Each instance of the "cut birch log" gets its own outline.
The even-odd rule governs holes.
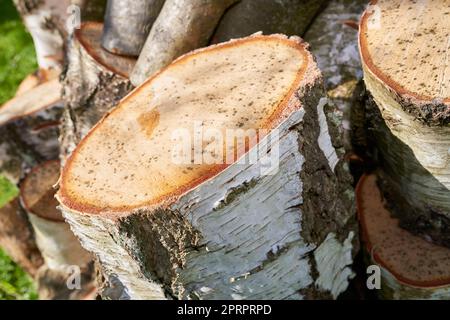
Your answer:
[[[128,79],[128,75],[135,63],[135,59],[114,55],[105,50],[101,46],[101,38],[103,27],[101,23],[90,22],[83,23],[80,29],[75,32],[68,51],[68,67],[63,77],[63,97],[65,104],[60,140],[61,146],[61,160],[65,159],[96,122],[102,118],[118,101],[130,91],[132,87]]]
[[[36,242],[46,264],[39,270],[38,279],[40,295],[40,299],[57,299],[82,297],[93,290],[93,279],[92,258],[91,254],[84,250],[57,208],[58,203],[54,197],[56,191],[52,186],[58,182],[60,171],[60,165],[58,160],[46,162],[32,169],[21,184],[20,193],[21,204],[27,213],[35,234]],[[91,279],[86,282],[81,282],[78,288],[69,286],[71,273],[76,275],[77,271],[80,277],[84,275],[82,280]]]
[[[325,102],[321,74],[302,39],[277,35],[255,36],[195,51],[182,57],[133,92],[91,130],[74,151],[64,167],[57,196],[64,216],[85,248],[96,254],[104,271],[123,291],[115,297],[138,299],[188,298],[211,299],[268,299],[335,298],[345,290],[352,275],[351,267],[356,225],[353,209],[353,196],[343,175],[334,172],[339,160],[331,143],[329,125],[323,109]]]
[[[370,264],[378,265],[381,270],[381,289],[377,292],[382,299],[450,299],[450,248],[436,245],[410,233],[399,226],[399,221],[392,217],[386,206],[386,202],[377,184],[377,176],[373,174],[361,178],[357,188],[357,198],[359,217],[368,260]]]
[[[36,244],[33,232],[26,214],[20,207],[18,198],[14,198],[5,205],[0,207],[0,247],[5,250],[10,257],[29,274],[33,277],[37,275],[39,268],[43,265],[44,261]]]
[[[102,46],[111,53],[132,56],[139,56],[153,24],[158,16],[164,3],[164,0],[108,0],[108,3],[105,17],[104,28],[102,38]]]
[[[62,111],[61,92],[61,87],[58,79],[55,78],[31,89],[22,94],[15,97],[0,107],[0,130],[4,133],[0,139],[4,145],[10,144],[11,156],[14,152],[22,156],[16,159],[23,165],[29,166],[45,160],[57,158],[59,154],[58,131],[58,125]],[[18,181],[14,177],[11,181]]]
[[[190,51],[207,45],[220,19],[227,8],[240,0],[224,0],[220,1],[212,0],[166,0],[159,15],[152,28],[133,71],[130,78],[132,83],[136,86],[140,85],[148,78],[180,56]]]
[[[257,32],[262,32],[266,34],[282,33],[291,36],[302,36],[316,16],[326,5],[329,0],[300,0],[280,0],[276,1],[270,0],[242,0],[237,3],[228,9],[220,21],[212,39],[212,43],[217,43],[244,37],[249,36]]]
[[[66,23],[68,16],[67,8],[70,6],[70,0],[44,0],[40,1],[30,0],[14,0],[17,9],[22,17],[24,23],[31,35],[34,43],[39,67],[43,69],[48,69],[55,68],[59,70],[61,69],[64,56],[64,40],[67,36]]]
[[[46,162],[34,168],[27,176],[21,184],[21,202],[29,216],[32,225],[35,231],[37,244],[41,251],[47,266],[51,269],[57,269],[68,266],[77,265],[81,268],[91,261],[91,255],[82,248],[77,239],[71,231],[69,226],[64,220],[61,213],[57,208],[58,203],[54,197],[55,191],[53,185],[57,183],[59,177],[60,169],[59,161],[55,160]]]
[[[379,162],[384,169],[380,171],[380,185],[402,226],[438,243],[450,246],[450,155],[450,71],[449,64],[450,42],[448,21],[450,12],[449,1],[428,2],[420,1],[383,1],[374,1],[361,18],[359,42],[364,72],[365,83],[375,103],[368,106],[368,112],[372,122],[371,128],[373,139],[379,155]]]

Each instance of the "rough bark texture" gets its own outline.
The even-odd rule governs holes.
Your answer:
[[[358,50],[358,32],[344,22],[357,21],[368,4],[366,0],[330,0],[326,7],[314,20],[308,29],[304,37],[311,46],[311,50],[317,59],[317,63],[322,72],[330,103],[335,108],[334,120],[341,132],[341,152],[356,152],[361,154],[366,145],[364,131],[362,127],[363,122],[361,113],[364,108],[361,61]]]
[[[68,49],[67,68],[63,76],[63,97],[65,104],[60,138],[61,148],[61,161],[68,156],[78,143],[99,120],[133,88],[126,76],[134,63],[133,59],[115,57],[102,49],[100,43],[102,24],[87,23],[83,25],[81,29],[76,31]]]
[[[37,274],[39,268],[43,265],[44,261],[36,244],[33,232],[26,214],[21,208],[19,204],[19,200],[16,198],[1,208],[0,209],[0,245],[16,263],[17,263],[28,273],[34,278]]]
[[[380,186],[388,199],[395,215],[400,218],[402,226],[438,243],[450,246],[450,164],[449,160],[450,130],[447,119],[450,109],[448,98],[448,41],[446,33],[446,25],[439,26],[450,13],[445,1],[436,3],[402,3],[394,1],[376,1],[366,12],[361,20],[359,40],[366,86],[371,95],[366,112],[369,119],[372,142],[376,147],[378,161],[382,168]],[[408,27],[409,15],[416,16],[414,28]],[[426,74],[426,81],[417,75]],[[409,10],[408,16],[403,14],[403,10]],[[432,42],[440,45],[427,45]],[[395,28],[398,24],[403,28]]]
[[[164,0],[131,0],[127,1],[121,0],[109,0],[106,12],[104,26],[104,30],[102,38],[102,46],[109,51],[116,54],[135,56],[139,56],[152,26],[156,19],[164,3]]]
[[[217,27],[212,39],[212,43],[217,43],[239,38],[245,37],[260,31],[264,34],[272,34],[281,33],[290,36],[294,35],[298,36],[302,36],[318,12],[325,6],[328,1],[326,0],[315,1],[311,0],[283,0],[279,1],[265,0],[241,0],[227,10]]]
[[[207,45],[209,40],[215,29],[219,20],[227,8],[239,0],[225,0],[221,1],[209,0],[167,0],[164,5],[160,13],[149,34],[130,79],[135,86],[139,85],[156,72],[169,64],[179,56],[190,51]]]
[[[40,68],[45,69],[55,68],[60,69],[62,65],[64,54],[64,40],[67,35],[66,26],[66,22],[68,15],[67,9],[70,4],[70,0],[14,0],[16,7],[21,15],[25,25],[32,36],[35,47],[38,63]]]
[[[102,292],[111,298],[132,299],[272,299],[335,298],[346,289],[349,280],[353,275],[351,266],[357,227],[353,212],[353,193],[350,186],[351,180],[333,145],[334,136],[338,134],[328,116],[332,112],[327,109],[321,79],[316,73],[305,80],[309,84],[299,90],[298,95],[302,108],[294,112],[278,127],[279,139],[280,169],[273,175],[264,175],[261,161],[251,164],[235,163],[216,176],[181,196],[173,203],[165,207],[134,210],[116,217],[100,214],[81,213],[61,204],[64,216],[86,249],[95,253],[98,257],[105,275],[114,289]],[[268,138],[260,142],[258,146],[268,144]]]

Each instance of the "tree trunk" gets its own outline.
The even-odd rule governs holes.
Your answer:
[[[382,196],[377,183],[376,175],[363,176],[357,187],[357,199],[359,218],[361,222],[361,226],[368,264],[377,265],[382,273],[373,275],[380,275],[379,283],[382,287],[377,292],[381,299],[439,299],[446,300],[450,299],[450,249],[446,247],[435,245],[417,236],[411,234],[406,230],[400,228],[398,219],[393,218],[386,206],[386,201]],[[373,285],[377,282],[367,281]]]
[[[356,224],[353,215],[353,194],[349,185],[349,175],[343,169],[329,135],[336,133],[324,110],[325,100],[320,73],[306,47],[298,38],[288,39],[278,36],[267,37],[257,36],[197,51],[181,58],[152,80],[137,89],[125,99],[84,138],[66,162],[57,196],[65,217],[85,248],[97,255],[106,276],[117,290],[113,290],[115,298],[150,299],[176,298],[225,299],[259,298],[266,299],[335,298],[345,289],[352,275],[351,266]],[[267,123],[273,131],[261,140],[245,140],[253,144],[251,150],[266,150],[268,156],[254,163],[244,164],[233,161],[232,165],[177,164],[170,160],[170,152],[164,150],[174,129],[193,124],[197,118],[201,123],[228,118],[231,128],[250,129],[258,123]],[[272,156],[279,161],[279,168],[270,174],[267,162]],[[243,150],[231,146],[233,158],[243,156]],[[278,97],[276,91],[282,90],[283,84],[295,87]],[[150,197],[159,192],[168,195],[153,203]],[[260,108],[259,104],[271,105],[276,111]],[[234,110],[221,108],[221,104],[234,105]],[[135,160],[123,162],[122,155]],[[226,128],[222,122],[213,127]],[[245,152],[251,147],[245,142]]]
[[[164,0],[109,0],[107,9],[102,38],[102,46],[112,53],[131,56],[139,56],[149,32],[161,9],[164,3]]]
[[[448,62],[449,48],[449,40],[445,30],[448,19],[449,9],[445,2],[427,3],[413,3],[397,1],[378,1],[368,8],[360,23],[360,46],[366,87],[373,98],[367,109],[371,125],[370,129],[382,168],[379,172],[381,187],[401,225],[411,231],[443,245],[450,246],[450,169],[449,153],[450,141],[450,95]],[[411,17],[416,17],[411,28]],[[424,74],[428,80],[424,80]]]
[[[104,26],[100,23],[83,23],[80,30],[76,30],[70,45],[68,53],[68,67],[63,77],[63,96],[65,103],[60,139],[61,147],[61,159],[64,161],[78,143],[97,122],[124,96],[130,91],[132,87],[128,78],[129,73],[134,65],[135,60],[131,58],[116,56],[101,48],[101,35]]]
[[[218,43],[251,35],[260,31],[267,35],[280,33],[290,36],[302,36],[316,16],[323,8],[327,4],[328,0],[283,0],[279,1],[267,0],[241,0],[226,11],[217,28],[212,39],[212,43]]]
[[[162,9],[150,32],[134,69],[131,75],[131,81],[136,86],[141,84],[148,78],[162,68],[165,67],[178,57],[190,51],[207,45],[209,40],[215,29],[219,20],[227,8],[239,0],[224,0],[220,1],[212,0],[166,0]]]

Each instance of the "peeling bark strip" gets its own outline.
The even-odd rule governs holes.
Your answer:
[[[359,40],[366,86],[376,103],[368,105],[368,112],[371,119],[374,140],[380,155],[379,161],[383,168],[380,184],[396,214],[400,219],[402,226],[444,245],[450,246],[450,236],[448,232],[450,225],[450,94],[450,70],[449,65],[450,45],[448,17],[450,13],[450,1],[424,2],[383,1],[373,2],[361,19]],[[424,82],[423,75],[427,75],[428,82]]]
[[[113,55],[101,47],[101,38],[103,23],[83,23],[80,30],[76,30],[68,50],[68,67],[63,77],[63,96],[66,104],[64,112],[60,138],[61,144],[61,157],[62,161],[68,156],[78,143],[94,125],[99,120],[125,95],[130,91],[132,87],[128,79],[128,75],[135,63],[135,59]]]
[[[241,0],[226,11],[219,24],[213,36],[212,43],[218,43],[251,35],[258,32],[265,34],[281,33],[290,36],[302,36],[318,12],[327,4],[328,0],[280,0],[276,1],[270,0]]]
[[[102,39],[102,46],[107,50],[113,53],[118,54],[138,57],[142,49],[153,24],[157,17],[164,3],[164,0],[109,0],[107,6]]]
[[[63,50],[65,37],[67,33],[66,31],[67,9],[70,4],[70,0],[13,0],[23,20],[25,25],[32,36],[35,47],[38,63],[40,68],[45,69],[55,68],[60,69],[63,61],[64,54]]]
[[[450,299],[450,248],[438,246],[412,234],[400,227],[398,220],[392,217],[390,212],[386,208],[386,203],[377,185],[377,179],[375,175],[363,176],[357,187],[357,195],[358,211],[369,263],[377,265],[381,268],[381,288],[378,292],[381,298],[386,299]]]
[[[219,20],[227,8],[240,0],[166,0],[160,13],[150,32],[131,76],[132,83],[136,86],[141,84],[148,78],[180,56],[190,51],[207,45],[209,40],[215,29]]]
[[[312,296],[336,297],[346,288],[351,275],[352,239],[356,233],[352,208],[353,196],[348,185],[348,175],[341,168],[328,135],[334,131],[324,115],[323,85],[320,72],[302,40],[279,35],[265,36],[257,35],[196,51],[180,58],[128,96],[83,139],[66,163],[60,181],[60,189],[57,195],[64,216],[86,249],[95,253],[105,274],[119,291],[113,292],[115,298],[130,299],[196,298],[205,299],[296,299]],[[202,123],[202,128],[218,128],[223,135],[227,129],[258,130],[267,129],[270,133],[255,140],[249,139],[244,150],[220,144],[219,148],[242,159],[231,164],[177,163],[173,162],[173,134],[175,129],[186,128],[185,136],[192,136],[196,119]],[[259,150],[264,150],[263,157],[253,162],[247,160]],[[201,153],[211,156],[218,151],[202,149]],[[327,262],[316,269],[314,260]],[[274,166],[271,172],[267,169],[269,159]],[[216,159],[226,159],[224,154]]]

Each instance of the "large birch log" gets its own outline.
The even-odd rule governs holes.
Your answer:
[[[239,38],[249,36],[257,32],[262,32],[266,34],[282,33],[291,36],[302,36],[317,14],[325,6],[328,1],[324,0],[315,1],[309,0],[281,0],[277,1],[269,0],[241,0],[227,10],[219,23],[212,39],[212,43],[217,43]]]
[[[450,144],[450,75],[449,60],[450,44],[448,19],[450,12],[449,1],[426,2],[422,1],[374,1],[361,18],[359,42],[366,86],[373,97],[375,103],[369,105],[368,112],[372,122],[371,131],[379,156],[379,162],[383,168],[380,172],[380,184],[402,226],[438,243],[450,246],[450,158],[449,148]]]
[[[124,96],[130,91],[132,87],[128,79],[128,75],[135,63],[135,59],[113,55],[101,47],[101,39],[103,24],[91,22],[83,23],[80,29],[75,31],[68,50],[68,67],[63,77],[63,97],[65,104],[60,140],[61,144],[61,159],[64,160],[98,120],[102,117]]]
[[[142,49],[153,24],[162,8],[165,0],[109,0],[106,13],[102,38],[102,46],[112,53],[138,57]]]
[[[93,276],[92,257],[88,252],[84,250],[57,208],[58,203],[54,197],[55,191],[53,185],[58,181],[60,170],[59,161],[55,160],[46,162],[32,169],[21,184],[20,199],[23,207],[27,213],[35,234],[36,241],[46,265],[39,270],[38,279],[40,295],[40,299],[55,299],[80,298],[88,294],[94,289],[92,280]],[[70,276],[79,271],[80,283],[80,287],[69,288]]]
[[[353,195],[334,170],[339,160],[331,144],[326,116],[323,111],[325,102],[321,76],[307,47],[300,39],[274,35],[246,38],[197,51],[182,57],[129,95],[82,140],[64,167],[57,196],[64,215],[85,248],[96,254],[107,277],[111,277],[123,291],[115,297],[138,299],[189,298],[212,299],[268,299],[335,298],[344,291],[352,274],[351,268],[355,223],[352,206]],[[223,142],[227,130],[250,130],[250,135],[238,137],[232,135],[230,144]],[[199,142],[199,130],[219,130],[208,133]]]
[[[378,265],[381,270],[381,289],[377,292],[382,299],[450,299],[450,248],[438,246],[410,233],[400,227],[398,219],[393,218],[386,207],[387,203],[377,185],[376,174],[367,176],[363,176],[357,187],[357,198],[359,217],[362,227],[362,232],[368,260],[370,264]]]
[[[221,17],[226,9],[238,0],[224,0],[220,1],[212,0],[166,0],[159,15],[152,28],[143,48],[135,67],[130,77],[131,81],[135,86],[139,85],[163,67],[165,67],[178,57],[190,51],[207,45]]]

